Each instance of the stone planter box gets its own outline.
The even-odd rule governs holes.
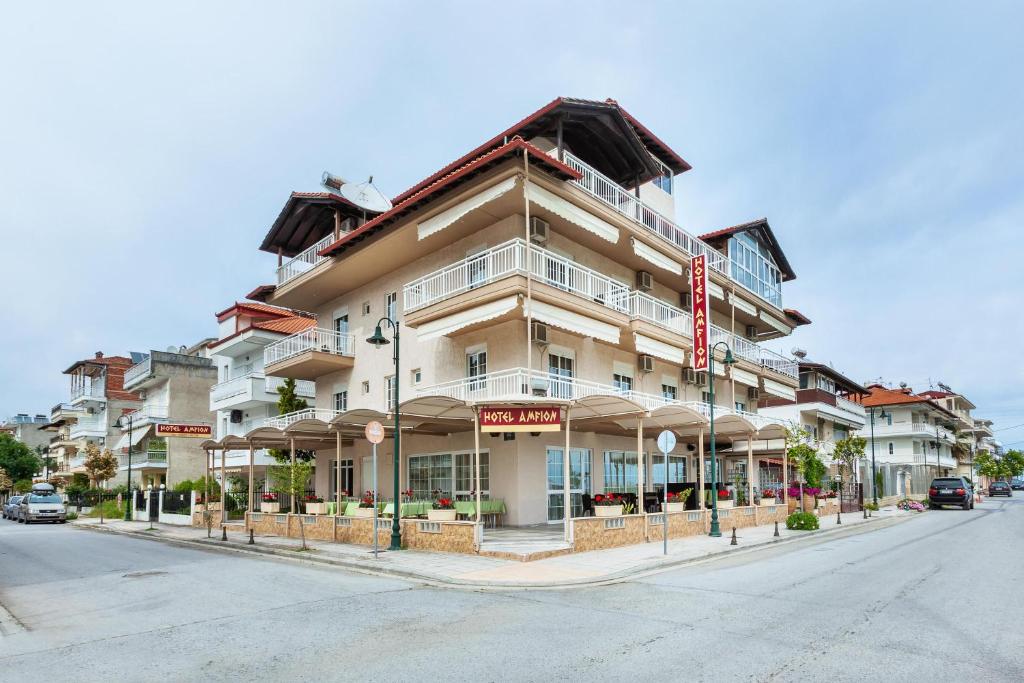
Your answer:
[[[594,508],[594,517],[610,517],[621,516],[623,513],[623,505],[596,505]]]
[[[807,512],[813,512],[815,508],[815,504],[814,499],[810,497],[805,495],[800,502],[802,511]]]
[[[428,512],[428,521],[456,521],[456,509],[430,509]]]
[[[355,509],[354,516],[362,518],[372,518],[374,515],[374,507],[359,507]]]
[[[663,511],[671,513],[677,512],[681,512],[685,511],[686,503],[674,502],[669,502],[667,503],[662,503]]]
[[[780,504],[780,499],[776,498],[762,498],[760,501],[760,506],[774,506]]]
[[[327,514],[327,503],[306,503],[305,507],[307,514],[318,515],[322,515]]]
[[[260,506],[260,511],[263,513],[269,513],[271,514],[280,512],[280,506],[279,502],[265,502],[261,501]]]
[[[717,500],[717,509],[730,509],[734,507],[734,502],[730,499],[725,500]]]

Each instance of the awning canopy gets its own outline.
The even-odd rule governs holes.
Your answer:
[[[140,429],[134,429],[129,432],[124,432],[114,447],[115,452],[128,449],[129,435],[131,438],[131,445],[133,448],[137,445],[144,439],[152,434],[152,426]]]
[[[438,338],[452,333],[469,326],[499,317],[519,306],[519,295],[513,295],[422,324],[417,330],[417,340],[422,341]]]
[[[514,176],[482,191],[435,216],[417,224],[418,239],[422,240],[442,230],[472,211],[503,195],[514,188],[518,177]]]
[[[527,180],[526,187],[529,200],[574,224],[613,244],[617,243],[619,239],[619,231],[616,227],[559,197],[551,192]]]
[[[635,345],[638,353],[642,354],[646,354],[681,365],[685,365],[685,351],[681,348],[657,340],[638,333],[634,333]]]
[[[765,378],[764,381],[764,389],[767,393],[794,401],[796,400],[796,391],[791,387],[776,381]]]
[[[757,375],[751,372],[738,368],[734,365],[730,368],[731,378],[737,382],[750,386],[755,387],[759,386],[759,381]]]
[[[640,241],[635,238],[631,238],[632,247],[636,255],[654,265],[677,275],[682,275],[683,269],[682,264],[672,259],[645,243]]]
[[[530,305],[532,317],[543,322],[578,335],[590,337],[616,345],[619,341],[619,327],[561,308],[542,302],[534,300]]]

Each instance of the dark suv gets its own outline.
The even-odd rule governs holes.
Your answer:
[[[936,509],[944,505],[957,505],[966,510],[974,509],[973,487],[969,481],[962,477],[934,478],[929,489],[930,509]]]

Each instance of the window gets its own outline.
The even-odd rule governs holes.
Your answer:
[[[686,481],[686,456],[679,456],[669,455],[669,483],[682,483]],[[653,456],[651,471],[653,484],[659,484],[663,485],[665,481],[664,471],[665,469],[664,456],[659,453]]]
[[[553,376],[550,381],[549,394],[555,398],[563,398],[567,399],[572,397],[572,379],[574,375],[574,360],[570,356],[553,353],[549,353],[548,360],[548,366],[549,374]]]
[[[354,475],[353,460],[344,458],[341,462],[341,490],[347,495],[358,495],[358,492],[353,490],[354,482]],[[338,475],[338,460],[333,458],[330,462],[330,472],[329,493],[331,498],[335,497],[337,493]]]
[[[422,379],[422,373],[420,368],[416,368],[411,371],[411,379],[413,384],[417,384],[421,383]]]
[[[675,400],[677,397],[677,387],[670,385],[666,384],[662,384],[661,387],[662,397],[671,400]]]
[[[473,453],[459,453],[455,455],[455,493],[456,499],[471,499],[475,494],[475,473],[473,463],[474,458]],[[489,457],[487,452],[480,452],[480,489],[482,497],[486,497],[489,492]]]
[[[392,410],[395,406],[395,390],[396,386],[395,381],[395,376],[393,375],[385,377],[385,389],[386,395],[385,395],[387,410]]]
[[[371,311],[370,303],[365,301],[362,305],[362,312],[363,316],[370,315]]]
[[[711,404],[711,395],[709,391],[701,391],[701,401],[706,404]]]
[[[891,455],[895,454],[894,453],[894,446],[893,442],[889,442],[888,445],[888,453]]]
[[[487,355],[486,350],[482,350],[467,354],[467,365],[466,376],[470,378],[469,387],[471,391],[483,390],[487,388],[487,382],[484,377],[487,372]]]
[[[386,295],[385,316],[393,322],[397,321],[397,292],[393,292]]]
[[[775,263],[767,247],[751,233],[743,232],[730,237],[728,251],[733,279],[749,290],[781,309],[781,272]]]
[[[887,425],[890,426],[893,424],[892,416],[891,412],[886,414]]]
[[[637,453],[621,451],[604,451],[604,491],[617,493],[633,492],[637,490],[638,476]]]
[[[348,410],[348,402],[347,389],[339,392],[334,393],[334,409],[339,412],[344,412]]]
[[[612,383],[616,390],[623,393],[631,391],[633,384],[633,378],[627,375],[614,373]]]
[[[652,184],[666,192],[667,194],[672,195],[673,193],[673,174],[671,169],[663,164],[660,164],[662,169],[662,174],[652,179]]]
[[[467,276],[469,289],[472,289],[479,286],[487,281],[487,277],[488,256],[482,248],[478,252],[469,254],[467,265]]]
[[[736,410],[742,412],[746,412],[746,403],[736,401],[734,405],[735,409]]]
[[[361,384],[362,393],[367,395],[370,391],[370,385],[369,381],[363,381]]]
[[[409,463],[408,487],[413,490],[413,498],[419,500],[431,500],[434,490],[448,496],[453,496],[458,500],[469,500],[475,493],[475,470],[473,464],[473,453],[463,452],[452,454],[439,454],[416,456],[410,456]],[[480,488],[482,497],[489,493],[489,453],[483,450],[480,455]]]
[[[349,319],[347,314],[338,316],[334,320],[334,329],[337,334],[348,334],[349,330]]]

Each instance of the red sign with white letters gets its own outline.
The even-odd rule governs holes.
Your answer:
[[[692,358],[694,369],[698,371],[706,371],[709,366],[708,356],[709,350],[709,333],[706,255],[700,255],[693,258],[691,262],[692,320],[692,333],[694,348]]]
[[[481,407],[479,413],[480,430],[484,432],[537,432],[556,431],[560,430],[561,417],[559,408],[550,406],[537,406],[535,407]]]

